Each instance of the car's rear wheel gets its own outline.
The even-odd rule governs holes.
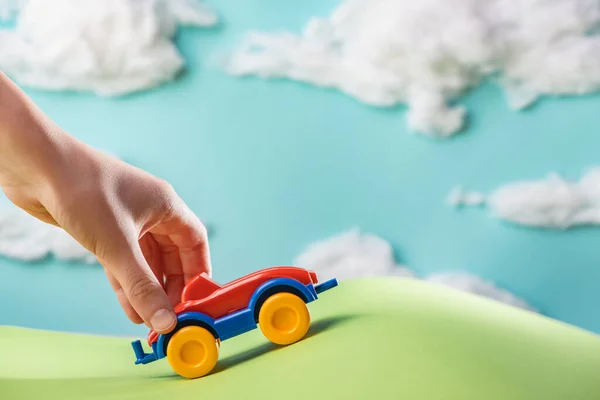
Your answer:
[[[167,358],[173,370],[180,375],[186,378],[197,378],[205,375],[212,371],[218,360],[220,343],[211,332],[204,328],[197,326],[186,326],[177,331],[170,339],[167,346]]]
[[[261,306],[258,319],[259,326],[264,336],[272,342],[281,345],[287,345],[298,341],[306,335],[310,326],[310,314],[306,304],[302,298],[290,293],[276,293],[268,298]]]

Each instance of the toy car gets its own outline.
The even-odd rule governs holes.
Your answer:
[[[264,269],[250,274],[222,286],[203,273],[195,277],[187,284],[182,293],[181,302],[175,308],[178,320],[176,328],[168,334],[158,334],[151,330],[148,335],[147,342],[152,349],[152,353],[145,353],[139,340],[134,341],[132,345],[136,358],[135,364],[146,364],[166,357],[175,373],[187,378],[197,378],[208,374],[217,363],[221,341],[237,336],[254,329],[259,326],[264,336],[272,342],[281,345],[288,345],[296,342],[304,337],[310,327],[310,317],[307,304],[317,299],[318,294],[337,286],[339,282],[334,278],[318,284],[317,273],[289,265]]]

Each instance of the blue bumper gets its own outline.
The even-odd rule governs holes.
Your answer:
[[[141,340],[137,340],[133,342],[132,341],[132,345],[136,358],[135,364],[147,364],[151,362],[155,361],[159,358],[156,354],[156,347],[157,343],[156,342],[152,344],[152,348],[153,352],[151,353],[145,353],[142,347]]]

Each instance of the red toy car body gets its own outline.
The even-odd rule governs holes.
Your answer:
[[[316,300],[319,294],[337,286],[338,282],[335,278],[319,283],[316,273],[302,268],[290,266],[281,266],[260,270],[233,281],[225,285],[220,285],[204,273],[193,278],[183,290],[180,303],[175,307],[178,322],[176,328],[166,334],[159,334],[150,330],[147,340],[153,352],[145,353],[139,340],[132,342],[137,364],[147,364],[166,357],[174,370],[183,377],[194,378],[202,376],[210,372],[217,362],[221,342],[259,327],[267,339],[279,345],[288,345],[302,339],[308,331],[310,324],[310,314],[306,305]]]
[[[305,285],[310,284],[316,285],[318,281],[316,273],[302,268],[291,266],[281,266],[263,269],[247,275],[222,286],[203,273],[196,276],[187,284],[182,293],[181,302],[174,308],[177,314],[185,312],[198,312],[209,316],[215,320],[226,315],[242,309],[248,306],[250,299],[258,287],[267,281],[278,278],[290,278],[298,281]],[[158,340],[158,334],[152,329],[148,335],[148,346]]]

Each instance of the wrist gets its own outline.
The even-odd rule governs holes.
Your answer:
[[[52,159],[57,157],[66,136],[27,98],[23,92],[4,75],[0,73],[0,186],[5,187],[20,187],[38,184],[39,179],[49,172],[48,168],[52,165]]]
[[[0,71],[0,186],[14,188],[38,188],[56,185],[62,179],[71,172],[74,161],[80,159],[84,151],[85,146],[56,125],[13,83]]]

